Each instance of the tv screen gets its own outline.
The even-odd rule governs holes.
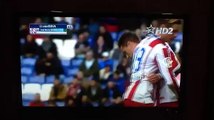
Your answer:
[[[180,17],[165,15],[117,15],[102,16],[78,15],[69,14],[63,15],[30,15],[19,16],[19,33],[20,55],[20,82],[22,97],[22,106],[27,107],[33,107],[37,106],[42,107],[130,107],[171,107],[175,108],[179,107],[180,97],[180,82],[182,82],[181,72],[182,64],[183,35],[184,19]]]

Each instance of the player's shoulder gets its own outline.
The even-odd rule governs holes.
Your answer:
[[[160,39],[155,39],[157,40],[153,40],[149,45],[153,50],[154,51],[160,51],[164,48],[167,48],[166,44],[165,43],[165,42]]]
[[[158,37],[159,36],[153,35],[149,35],[147,36],[143,39],[141,41],[138,46],[144,46],[145,47],[146,46],[153,49],[155,48],[156,49],[164,48],[165,46],[165,42]]]
[[[148,42],[149,40],[148,44],[150,47],[155,48],[158,46],[161,47],[165,47],[165,42],[158,37],[154,36],[152,36],[148,38]]]

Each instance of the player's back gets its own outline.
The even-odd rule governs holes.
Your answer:
[[[152,73],[157,73],[158,71],[158,67],[156,63],[155,64],[156,51],[152,50],[156,47],[158,47],[155,45],[159,45],[157,46],[161,48],[159,49],[166,47],[162,44],[164,43],[156,37],[152,35],[151,35],[149,36],[148,36],[142,40],[141,41],[136,47],[133,55],[132,70],[132,76],[131,76],[133,81],[140,79],[143,80],[148,80],[146,76],[147,76]],[[142,78],[137,78],[140,77]]]
[[[154,63],[155,55],[156,54],[152,54],[153,46],[150,45],[154,43],[154,41],[158,40],[160,44],[161,41],[156,37],[154,36],[148,36],[139,43],[136,47],[134,51],[132,62],[132,72],[130,81],[131,83],[127,89],[124,95],[125,100],[126,99],[131,99],[132,101],[141,102],[139,103],[149,104],[154,103],[153,95],[154,90],[153,89],[153,84],[148,80],[147,75],[157,72],[158,68],[155,62]]]

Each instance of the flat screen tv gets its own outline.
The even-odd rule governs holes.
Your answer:
[[[102,109],[110,111],[112,110],[119,114],[118,109],[126,110],[124,111],[143,109],[143,110],[164,109],[179,109],[182,105],[182,85],[185,72],[183,71],[184,65],[183,51],[185,40],[184,33],[185,17],[166,13],[164,14],[93,14],[89,13],[85,14],[69,13],[62,13],[55,11],[55,12],[44,14],[46,13],[39,14],[35,13],[27,14],[19,14],[17,18],[17,41],[19,42],[20,58],[20,88],[21,98],[20,106],[26,109],[36,109],[39,107],[40,110],[63,109],[68,109],[67,113],[70,114],[69,110],[77,111],[82,110],[94,110]],[[131,34],[132,38],[131,42],[135,43],[139,46],[145,48],[140,52],[133,51],[132,56],[128,56],[126,51],[122,48],[129,46],[130,41],[123,44],[121,42],[126,34]],[[156,50],[157,53],[154,52],[157,47],[162,47],[167,51],[164,59],[157,59],[155,58],[163,52]],[[157,39],[158,43],[154,45],[148,44],[140,45],[143,41],[152,42],[147,40]],[[156,69],[149,72],[146,70],[138,75],[136,69]],[[155,54],[152,58],[146,49],[154,49],[153,53]],[[152,82],[148,78],[152,73],[155,80]],[[150,57],[145,64],[145,54]],[[137,81],[141,85],[136,85],[136,76],[139,77]],[[150,100],[144,100],[140,98],[150,98]],[[132,41],[135,37],[138,41]],[[168,69],[162,69],[161,66],[163,66]],[[174,63],[179,65],[173,67]]]

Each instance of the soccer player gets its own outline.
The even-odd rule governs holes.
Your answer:
[[[119,48],[129,57],[132,57],[132,64],[131,73],[130,84],[127,88],[123,96],[125,106],[136,107],[140,106],[145,107],[161,106],[162,104],[166,104],[170,106],[172,104],[176,106],[178,99],[178,87],[175,80],[176,79],[174,73],[180,66],[180,64],[172,50],[161,40],[153,34],[148,34],[143,40],[139,40],[135,33],[127,32],[120,37],[118,44]],[[163,79],[154,82],[151,78],[151,74],[160,74]]]

